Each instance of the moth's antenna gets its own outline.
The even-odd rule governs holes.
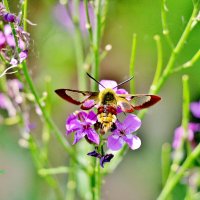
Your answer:
[[[122,85],[127,82],[128,82],[134,78],[134,76],[132,76],[132,77],[120,83],[116,86],[113,88],[112,89],[118,88],[117,87]]]
[[[104,86],[98,81],[94,78],[88,73],[86,74],[93,80],[104,88],[106,87]]]

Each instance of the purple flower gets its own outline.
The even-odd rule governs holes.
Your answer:
[[[116,123],[116,127],[117,127],[109,137],[108,135],[107,144],[108,148],[114,151],[121,149],[125,142],[126,143],[127,143],[129,147],[133,150],[137,149],[139,148],[141,144],[141,140],[137,136],[132,134],[134,132],[139,129],[141,125],[141,120],[135,115],[131,114],[129,115],[128,115],[122,123],[117,121]]]
[[[66,121],[66,128],[67,132],[66,133],[67,135],[73,132],[75,132],[75,135],[73,144],[75,144],[81,139],[84,137],[85,137],[91,142],[96,143],[94,144],[99,144],[99,136],[94,130],[92,127],[96,122],[97,120],[96,114],[92,111],[91,111],[88,113],[82,111],[71,114]]]
[[[189,141],[192,147],[195,147],[197,143],[199,143],[198,133],[200,132],[200,123],[196,123],[190,122],[188,125],[188,135],[186,139]],[[174,136],[173,143],[172,145],[174,149],[176,149],[180,147],[182,140],[183,142],[184,135],[184,131],[183,127],[179,126],[181,127],[176,128],[175,131]],[[190,105],[190,109],[192,113],[195,117],[200,118],[200,101],[198,102],[192,102]]]
[[[14,14],[10,13],[7,13],[3,15],[4,20],[7,22],[11,22],[12,23],[16,21],[16,16]]]
[[[4,16],[4,15],[6,12],[5,5],[4,7],[3,3],[0,3],[0,16]]]
[[[93,151],[87,154],[87,155],[101,159],[100,160],[100,164],[102,168],[104,167],[104,163],[106,162],[110,162],[110,161],[114,156],[115,155],[111,154],[102,155],[96,151]]]
[[[104,86],[103,88],[100,84],[99,87],[99,91],[102,91],[106,88],[110,88],[114,90],[117,94],[128,94],[128,92],[124,89],[118,89],[117,86],[117,82],[112,80],[101,80],[100,83]]]
[[[74,30],[73,17],[74,19],[74,13],[76,13],[76,11],[75,4],[73,0],[70,0],[68,1],[67,10],[65,5],[57,4],[54,10],[54,14],[59,23],[61,24],[68,29],[68,30],[73,32]],[[83,33],[86,33],[87,31],[87,21],[85,8],[84,3],[83,1],[80,1],[79,8],[79,16],[80,22],[79,20],[80,26],[80,28]],[[94,10],[91,3],[89,1],[88,4],[88,8],[90,20],[92,27],[94,27],[94,19],[95,15],[94,14]]]
[[[195,117],[200,118],[200,100],[199,102],[195,102],[191,103],[190,108],[190,109],[192,113]]]
[[[2,31],[0,31],[0,48],[1,50],[4,46],[5,47],[6,40],[4,35]]]
[[[23,102],[23,98],[22,94],[20,90],[24,89],[23,88],[23,86],[21,82],[17,79],[11,79],[13,80],[8,80],[8,93],[9,97],[13,99],[16,102],[14,103],[21,104]]]
[[[9,116],[11,117],[16,115],[16,110],[13,105],[9,98],[2,93],[0,93],[0,109],[3,109],[7,110]]]
[[[189,123],[188,128],[188,135],[187,139],[190,143],[193,148],[196,144],[195,138],[195,134],[198,132],[200,132],[200,124],[198,123]],[[174,137],[172,147],[175,149],[179,148],[184,137],[184,128],[181,126],[175,129]]]

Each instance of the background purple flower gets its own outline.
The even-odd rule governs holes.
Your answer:
[[[190,108],[190,109],[192,113],[195,117],[200,118],[200,100],[199,102],[195,102],[191,103]]]
[[[74,31],[74,27],[73,20],[74,15],[76,15],[75,4],[73,0],[69,0],[68,3],[67,7],[66,9],[66,5],[57,4],[55,7],[54,12],[54,14],[59,23],[66,27],[68,31]],[[84,1],[80,1],[79,8],[79,16],[80,22],[79,20],[81,30],[83,33],[87,33],[87,26],[86,28],[87,22],[86,14],[85,10]],[[95,15],[94,14],[94,10],[90,2],[88,2],[88,8],[90,20],[92,27],[94,27],[94,19]]]
[[[73,144],[75,144],[81,139],[86,136],[88,140],[94,143],[99,144],[99,136],[92,127],[96,122],[97,118],[96,119],[96,114],[92,111],[91,111],[88,113],[80,111],[81,112],[74,113],[69,116],[66,122],[66,125],[67,135],[73,132],[75,132],[75,135]]]
[[[141,144],[141,141],[138,136],[131,134],[140,128],[141,124],[141,120],[136,116],[132,114],[129,114],[122,123],[120,122],[116,122],[116,125],[117,127],[110,136],[108,136],[107,144],[108,148],[114,151],[121,149],[124,144],[127,143],[130,148],[134,150],[135,149],[139,148]]]
[[[195,138],[195,134],[198,132],[200,132],[200,124],[198,123],[189,123],[188,128],[188,135],[187,139],[190,143],[193,148],[196,144],[196,141],[194,140]],[[176,128],[175,131],[174,136],[173,143],[172,145],[174,149],[176,149],[180,147],[182,140],[183,142],[184,135],[184,131],[183,127],[179,126],[181,127]]]
[[[12,103],[10,99],[2,93],[0,93],[0,109],[4,109],[9,113],[7,114],[11,117],[16,115],[16,110]]]
[[[128,92],[124,89],[119,89],[115,86],[117,86],[117,82],[112,80],[101,80],[100,83],[104,86],[103,88],[100,84],[99,87],[99,91],[102,91],[106,88],[110,88],[114,90],[117,94],[128,94]]]

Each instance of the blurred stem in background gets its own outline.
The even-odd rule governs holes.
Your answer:
[[[132,45],[131,57],[130,62],[130,70],[129,75],[130,73],[130,77],[134,77],[135,73],[135,63],[136,51],[137,39],[137,35],[135,34],[133,34]],[[133,94],[135,93],[135,81],[133,80],[131,84],[130,82],[130,93]]]
[[[158,93],[168,79],[172,73],[174,69],[176,60],[187,40],[189,35],[197,24],[198,23],[196,19],[200,10],[200,1],[198,0],[195,2],[192,13],[190,18],[182,34],[177,43],[177,44],[172,50],[165,68],[164,68],[163,72],[161,72],[162,64],[162,48],[159,37],[155,35],[155,39],[157,44],[157,49],[158,57],[157,66],[152,85],[151,85],[149,93],[152,94],[158,94]],[[121,162],[124,155],[128,150],[128,146],[125,145],[121,151],[115,156],[115,160],[113,160],[107,168],[107,172],[112,172],[118,165]],[[143,110],[138,113],[138,118],[143,119],[146,112],[147,112],[147,108]],[[199,49],[197,53],[198,56],[197,56],[192,57],[196,59],[191,60],[194,62],[187,61],[191,63],[190,67],[191,66],[199,59]],[[161,20],[164,21],[163,32],[167,26],[166,18]],[[162,2],[163,4],[167,1],[163,0]],[[166,6],[162,4],[162,8]],[[166,12],[166,8],[164,11],[161,12]],[[161,16],[163,19],[163,14]],[[165,18],[167,16],[165,15],[164,15]]]
[[[188,76],[184,75],[182,79],[183,83],[183,109],[182,126],[184,129],[184,136],[182,140],[182,145],[179,146],[181,147],[177,149],[175,153],[179,153],[179,156],[174,156],[174,158],[168,177],[167,181],[165,181],[165,184],[163,189],[157,200],[166,200],[176,185],[181,179],[185,174],[186,170],[188,170],[192,165],[195,160],[199,157],[200,153],[200,144],[198,144],[194,150],[189,154],[188,154],[186,159],[180,167],[180,153],[184,152],[183,148],[183,144],[189,142],[187,141],[188,135],[187,136],[188,132],[189,112],[189,108],[190,104],[189,105],[190,99],[189,95]]]
[[[73,147],[72,149],[66,139],[55,124],[49,115],[48,111],[47,111],[45,106],[43,106],[40,100],[40,98],[33,83],[32,79],[29,73],[27,65],[25,61],[24,60],[20,66],[24,74],[24,76],[31,91],[35,99],[35,100],[41,111],[45,121],[54,135],[64,148],[71,158],[73,158],[75,162],[79,164],[82,170],[83,169],[84,171],[88,171],[88,168],[87,168],[77,160],[77,158],[74,152]],[[16,35],[16,31],[13,31],[15,38],[17,38]],[[4,0],[4,2],[6,2],[7,7],[8,5],[7,0]],[[27,9],[27,6],[24,5],[23,7]],[[23,12],[26,13],[26,11]],[[9,7],[8,8],[9,10]],[[13,28],[14,30],[14,27]]]

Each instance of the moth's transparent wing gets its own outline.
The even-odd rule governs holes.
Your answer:
[[[142,109],[147,108],[153,105],[162,99],[158,96],[156,95],[142,94],[134,95],[128,94],[118,95],[119,103],[119,104],[124,112],[126,112],[126,109],[129,112],[131,112],[131,106],[132,108],[132,113],[134,110],[138,110]]]
[[[58,95],[65,100],[71,103],[76,105],[80,105],[81,109],[86,110],[87,110],[93,107],[97,104],[99,92],[83,91],[67,89],[59,89],[55,90],[55,91],[57,95]]]

